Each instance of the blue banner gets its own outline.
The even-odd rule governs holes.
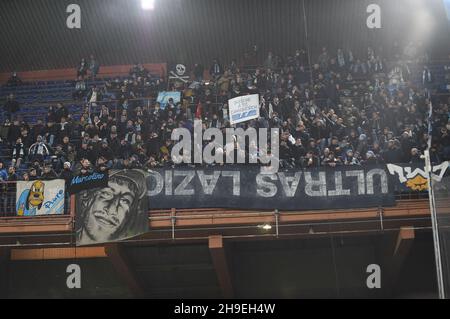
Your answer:
[[[169,99],[172,98],[175,105],[176,104],[180,102],[181,102],[181,92],[160,92],[157,99],[157,102],[160,103],[161,109],[165,109],[168,103],[169,103]]]

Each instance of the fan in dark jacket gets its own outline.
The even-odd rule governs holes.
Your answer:
[[[75,176],[87,176],[93,173],[94,171],[92,167],[91,162],[87,159],[82,159],[79,166],[75,171]]]
[[[97,159],[96,171],[100,173],[103,173],[108,174],[109,170],[109,168],[107,164],[107,159],[104,157],[102,156]]]
[[[8,86],[17,86],[22,84],[22,80],[18,77],[17,72],[13,72],[7,83]]]
[[[81,77],[80,76],[84,78],[86,76],[88,69],[88,65],[85,59],[83,57],[77,67],[77,77]]]
[[[114,158],[114,154],[112,150],[108,145],[108,143],[105,139],[102,143],[100,148],[98,152],[98,156],[101,157],[103,157],[107,160],[105,161],[110,161]]]
[[[312,151],[308,151],[306,155],[303,160],[303,168],[315,168],[319,167],[319,160],[317,156],[316,157]]]
[[[21,138],[18,138],[12,150],[12,164],[17,168],[19,168],[22,163],[22,162],[26,155],[26,149],[23,143]]]
[[[366,160],[362,161],[362,165],[365,166],[374,166],[382,163],[382,160],[372,151],[368,151],[366,154]]]
[[[221,64],[219,63],[217,59],[216,58],[213,62],[213,63],[210,68],[210,72],[209,72],[212,77],[216,79],[221,75],[223,74],[223,68]]]
[[[92,103],[99,102],[103,100],[102,92],[95,86],[90,90],[90,91],[87,96],[87,101]]]
[[[64,179],[65,180],[66,190],[67,190],[70,184],[73,177],[73,173],[71,170],[71,166],[70,162],[65,162],[64,165],[64,167],[59,176],[60,179]]]
[[[386,163],[390,163],[394,164],[403,162],[404,155],[401,149],[399,148],[394,140],[390,140],[388,143],[388,148],[382,155],[383,158]]]
[[[425,162],[421,155],[420,151],[416,148],[414,148],[416,147],[412,148],[410,152],[411,156],[410,161],[411,164],[419,164],[424,165],[424,161]]]
[[[8,195],[7,212],[14,212],[15,210],[15,198],[14,194],[16,194],[16,183],[18,179],[18,177],[16,173],[16,169],[12,166],[8,168],[8,176],[7,180],[8,182],[6,185],[6,191]]]
[[[69,112],[67,108],[67,107],[60,103],[58,103],[55,110],[54,111],[55,117],[55,121],[56,123],[60,123],[62,118],[63,118],[67,119]]]
[[[53,170],[52,166],[48,165],[47,164],[44,168],[43,175],[42,173],[41,179],[44,180],[53,180],[58,178],[58,176],[54,170]]]
[[[3,107],[9,120],[11,120],[12,116],[17,112],[20,110],[20,106],[19,102],[16,101],[14,94],[10,94],[7,98],[6,102]]]

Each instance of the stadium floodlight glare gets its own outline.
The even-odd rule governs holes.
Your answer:
[[[155,0],[141,0],[142,9],[147,10],[153,10],[155,6]]]

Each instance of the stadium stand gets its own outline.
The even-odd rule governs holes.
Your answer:
[[[139,0],[79,1],[75,4],[43,0],[24,3],[18,0],[4,5],[0,74],[0,298],[144,297],[149,298],[361,298],[444,297],[444,280],[450,290],[448,251],[450,139],[450,65],[448,23],[442,0],[357,1],[299,0],[233,0],[221,1]],[[170,305],[169,314],[189,314],[189,306],[182,309]],[[247,120],[234,125],[233,108]],[[189,150],[181,155],[179,146],[192,138]],[[269,152],[265,150],[264,134],[270,135]],[[214,163],[204,160],[213,148]],[[259,111],[258,115],[248,117],[248,109]],[[268,157],[277,171],[269,171]],[[245,164],[236,160],[244,153]],[[215,138],[202,140],[212,132]]]
[[[19,180],[50,179],[79,174],[82,161],[88,159],[91,169],[152,168],[174,166],[170,154],[172,145],[171,132],[176,126],[192,129],[193,119],[202,119],[206,127],[229,128],[226,103],[229,99],[243,94],[258,93],[262,96],[260,118],[238,127],[277,127],[281,129],[280,160],[282,168],[336,167],[342,165],[367,165],[383,163],[420,163],[428,138],[427,115],[428,103],[433,102],[435,110],[434,121],[432,159],[436,163],[450,159],[450,143],[448,119],[448,61],[425,63],[426,55],[411,57],[405,55],[397,62],[388,62],[386,58],[382,59],[369,47],[366,59],[356,59],[350,51],[339,50],[334,56],[325,49],[309,69],[305,55],[299,49],[294,56],[281,58],[270,53],[260,66],[232,64],[224,67],[217,62],[210,69],[193,76],[190,82],[173,81],[168,84],[159,75],[153,76],[141,65],[134,65],[126,76],[98,78],[93,80],[86,76],[75,81],[41,81],[30,83],[19,83],[14,77],[1,88],[0,96],[4,101],[1,153],[3,182]],[[184,93],[180,103],[169,103],[165,109],[156,100],[159,91],[168,90]],[[6,112],[8,98],[17,101],[19,108],[14,114]],[[80,80],[84,85],[80,95],[75,88]]]

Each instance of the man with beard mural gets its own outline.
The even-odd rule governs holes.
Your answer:
[[[85,191],[77,195],[77,215],[76,222],[77,246],[81,246],[101,243],[112,242],[127,239],[139,235],[148,231],[148,213],[146,191],[147,193],[146,178],[145,172],[137,170],[112,171],[108,183],[108,187]]]

